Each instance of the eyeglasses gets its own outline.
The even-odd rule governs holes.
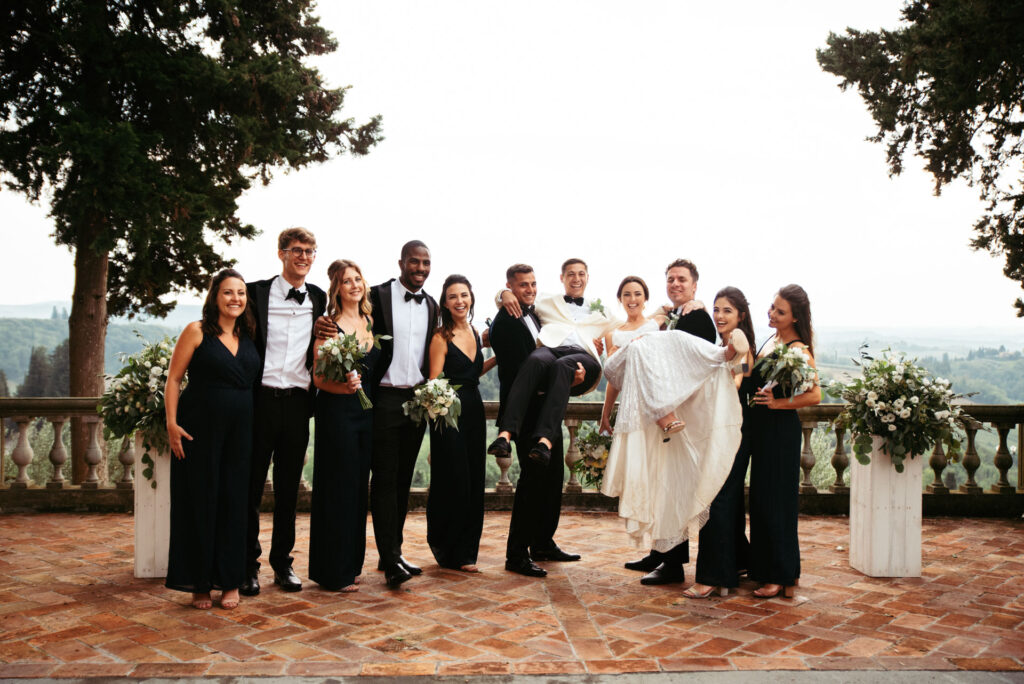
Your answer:
[[[308,248],[304,249],[299,247],[292,247],[284,251],[290,252],[291,255],[296,258],[302,257],[304,254],[307,258],[315,256],[317,250],[312,248]]]

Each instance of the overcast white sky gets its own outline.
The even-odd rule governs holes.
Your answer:
[[[246,278],[257,279],[280,272],[274,237],[287,225],[305,225],[318,236],[319,253],[311,280],[326,287],[326,268],[334,258],[354,258],[372,283],[396,276],[399,246],[411,238],[423,239],[432,249],[433,270],[426,289],[436,295],[446,274],[463,272],[486,300],[503,283],[505,266],[521,260],[535,265],[542,290],[558,290],[558,265],[568,256],[583,257],[591,267],[590,294],[611,302],[618,282],[627,273],[644,276],[661,302],[664,266],[675,257],[690,257],[701,269],[698,296],[710,302],[719,286],[736,285],[746,292],[757,318],[779,286],[794,281],[808,289],[817,325],[936,327],[953,318],[959,326],[1024,328],[1010,305],[1021,289],[1001,275],[1002,260],[968,249],[972,224],[982,209],[973,190],[958,184],[933,197],[931,179],[915,160],[900,178],[888,178],[883,147],[864,141],[875,130],[858,94],[838,90],[836,78],[819,70],[814,53],[832,29],[895,27],[902,4],[896,0],[685,2],[676,1],[358,2],[321,2],[320,16],[341,44],[337,53],[317,63],[332,86],[352,85],[344,114],[360,120],[382,113],[386,140],[364,159],[342,157],[319,167],[277,176],[269,187],[253,189],[241,202],[241,217],[264,231],[257,240],[227,249]],[[3,190],[0,265],[0,304],[69,299],[73,284],[72,255],[52,243],[46,210]]]

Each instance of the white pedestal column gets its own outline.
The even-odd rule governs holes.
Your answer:
[[[881,439],[876,436],[870,464],[865,466],[854,459],[852,463],[850,494],[850,534],[849,557],[851,567],[871,577],[921,577],[922,475],[924,458],[920,455],[903,460],[904,472],[897,473],[889,457],[880,451]]]
[[[154,462],[153,475],[156,486],[142,474],[143,467],[139,458],[136,463],[134,495],[135,551],[134,562],[134,575],[138,578],[163,578],[167,574],[170,518],[170,453],[151,452],[148,453]],[[143,454],[141,437],[136,436],[136,453]]]

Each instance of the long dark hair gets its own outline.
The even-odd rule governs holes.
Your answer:
[[[202,309],[201,327],[202,333],[220,336],[223,332],[219,322],[220,313],[217,304],[217,295],[220,286],[227,278],[237,278],[244,283],[245,281],[242,275],[234,269],[229,268],[222,270],[212,277]],[[242,332],[251,337],[255,326],[254,318],[247,295],[245,311],[235,321],[233,332],[234,336],[240,336]]]
[[[779,289],[778,295],[789,303],[794,321],[794,327],[800,340],[806,345],[809,353],[813,356],[813,331],[809,298],[806,292],[800,285],[790,284]]]
[[[727,286],[718,291],[715,296],[715,303],[720,298],[724,298],[728,300],[737,311],[739,315],[739,321],[737,326],[747,338],[750,348],[756,350],[755,334],[751,318],[750,310],[748,301],[742,291],[735,287]]]
[[[464,284],[469,290],[471,297],[471,303],[468,316],[468,320],[471,322],[474,314],[475,298],[471,284],[465,276],[458,274],[452,274],[446,278],[443,284],[439,306],[441,323],[440,327],[440,331],[442,338],[449,341],[453,339],[454,331],[454,320],[449,310],[446,306],[447,289],[455,284]]]
[[[623,290],[628,283],[637,283],[642,289],[645,296],[645,300],[649,300],[649,290],[647,285],[643,279],[638,276],[631,275],[625,277],[619,284],[616,294],[616,299],[621,299]]]

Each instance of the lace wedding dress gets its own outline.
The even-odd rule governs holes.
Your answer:
[[[666,552],[691,536],[691,528],[699,529],[707,521],[707,510],[728,476],[741,440],[742,412],[732,374],[724,356],[725,349],[682,331],[659,331],[655,321],[649,321],[636,330],[612,332],[612,343],[620,348],[608,359],[604,370],[609,382],[619,388],[619,406],[601,492],[619,498],[619,513],[635,546]],[[687,427],[666,441],[655,421],[673,410]]]

